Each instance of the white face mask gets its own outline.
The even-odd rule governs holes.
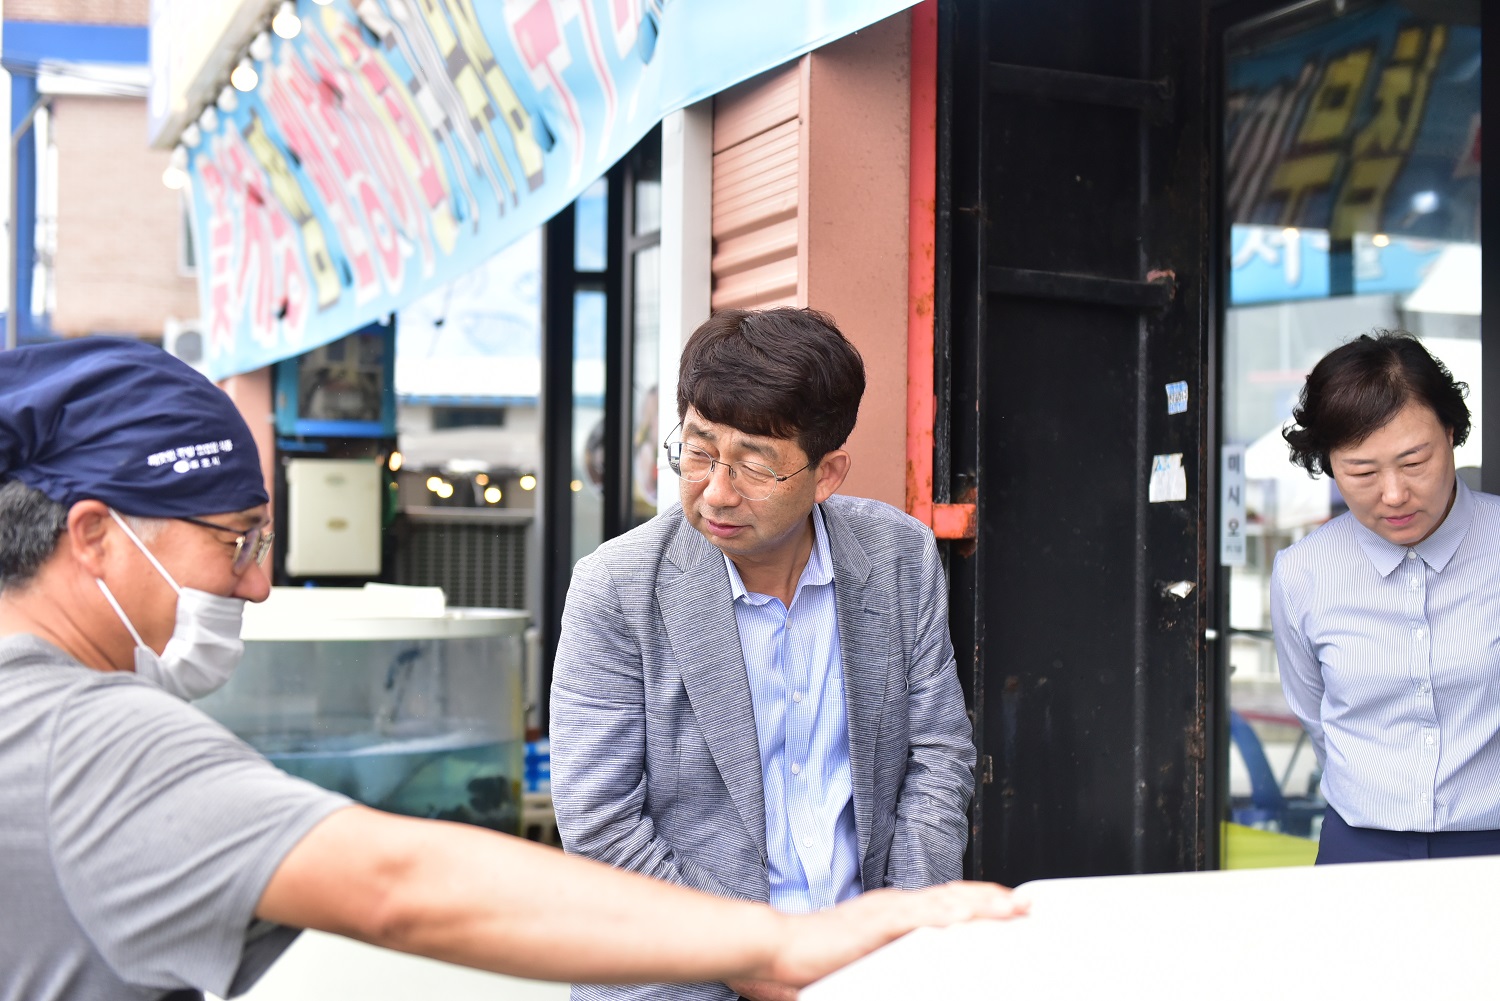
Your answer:
[[[203,697],[215,691],[228,681],[241,660],[244,647],[240,637],[245,600],[225,597],[179,585],[122,519],[111,509],[112,517],[178,595],[175,625],[170,639],[160,656],[146,645],[103,580],[96,579],[97,584],[136,644],[134,653],[136,673],[172,694],[188,701]]]

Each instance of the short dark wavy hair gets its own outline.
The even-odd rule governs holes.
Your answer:
[[[858,351],[838,329],[832,317],[812,309],[782,307],[756,311],[736,309],[718,311],[696,329],[683,347],[677,391],[678,416],[683,419],[690,406],[710,422],[726,425],[752,435],[796,440],[813,465],[846,442],[855,424],[866,383],[864,364]]]
[[[1386,425],[1409,401],[1426,404],[1453,435],[1454,447],[1466,442],[1472,421],[1465,400],[1469,386],[1455,380],[1446,366],[1430,354],[1415,336],[1403,330],[1380,330],[1357,338],[1326,354],[1309,373],[1293,416],[1296,425],[1281,432],[1291,449],[1291,460],[1314,476],[1320,472],[1332,476],[1330,457],[1332,450],[1356,445]]]

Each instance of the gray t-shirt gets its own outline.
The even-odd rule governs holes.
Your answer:
[[[35,636],[0,637],[0,1001],[120,1001],[156,998],[189,987],[229,996],[246,991],[296,936],[296,930],[254,920],[253,912],[270,878],[287,853],[314,825],[350,800],[283,773],[204,713],[130,674],[91,671]]]

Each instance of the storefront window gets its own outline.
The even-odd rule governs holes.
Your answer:
[[[602,291],[580,290],[574,296],[573,412],[572,417],[574,463],[569,487],[572,497],[571,566],[595,549],[603,540],[603,501],[605,476],[604,413],[604,363],[606,294]]]
[[[607,266],[607,219],[608,187],[606,178],[602,177],[591,184],[575,202],[574,267],[577,272],[599,273],[605,271]]]
[[[660,246],[653,245],[636,252],[633,288],[633,320],[635,332],[632,385],[632,460],[631,467],[633,524],[640,524],[654,516],[657,510],[659,464],[662,458],[661,443],[668,429],[658,428],[658,388],[660,309]]]
[[[1479,158],[1480,29],[1419,16],[1403,3],[1352,5],[1344,15],[1312,24],[1273,17],[1229,34],[1226,67],[1225,189],[1229,269],[1223,357],[1221,561],[1228,569],[1228,662],[1231,711],[1230,812],[1227,865],[1249,864],[1248,855],[1285,863],[1312,860],[1322,813],[1317,757],[1282,695],[1269,614],[1269,576],[1276,553],[1347,509],[1330,478],[1312,478],[1290,463],[1282,435],[1310,367],[1328,351],[1363,333],[1386,328],[1412,331],[1469,387],[1476,430],[1456,454],[1461,476],[1477,489],[1483,445],[1478,432],[1482,394],[1480,321]]]
[[[626,321],[629,327],[630,408],[628,412],[630,457],[628,464],[630,510],[625,529],[641,524],[657,514],[659,465],[663,455],[660,446],[666,430],[658,427],[658,411],[660,304],[661,143],[659,129],[648,134],[626,159],[625,166],[629,197],[629,225],[623,248],[629,263],[629,311]]]

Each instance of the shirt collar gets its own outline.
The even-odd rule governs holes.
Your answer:
[[[1452,507],[1440,525],[1423,541],[1411,547],[1398,545],[1383,538],[1355,519],[1355,534],[1361,547],[1381,576],[1388,576],[1406,555],[1408,549],[1414,549],[1427,565],[1440,573],[1444,570],[1466,536],[1472,521],[1473,505],[1470,491],[1461,479],[1456,477],[1456,493]]]
[[[814,544],[808,562],[799,579],[798,589],[805,585],[820,585],[830,583],[833,579],[831,550],[820,505],[815,505],[812,514],[815,536]],[[761,604],[770,599],[763,595],[751,595],[745,587],[735,565],[727,554],[723,555],[731,584],[732,598],[737,601],[743,599],[752,604]]]

